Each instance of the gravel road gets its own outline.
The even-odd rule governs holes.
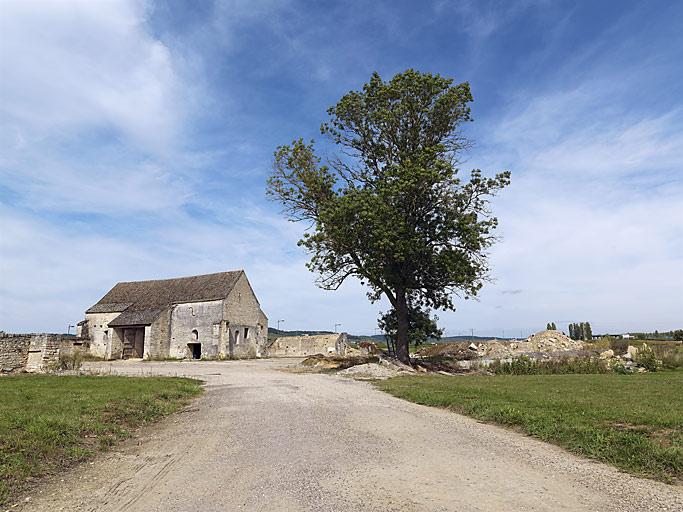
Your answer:
[[[207,392],[184,411],[139,431],[135,438],[85,464],[53,478],[34,490],[18,509],[52,512],[57,511],[277,511],[598,511],[683,510],[683,488],[630,477],[606,465],[578,458],[560,449],[510,431],[446,411],[409,403],[377,391],[371,384],[326,375],[298,374],[280,370],[292,360],[162,363],[125,362],[89,364],[93,368],[129,375],[178,375],[205,379]]]

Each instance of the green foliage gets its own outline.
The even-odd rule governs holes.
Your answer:
[[[639,348],[634,360],[638,365],[644,368],[649,371],[656,371],[662,369],[662,362],[657,357],[653,349],[645,344]]]
[[[416,346],[421,344],[431,339],[436,340],[440,339],[444,331],[437,326],[438,316],[432,317],[429,312],[416,307],[409,303],[408,308],[408,320],[409,324],[408,335],[409,340]],[[382,314],[378,320],[378,326],[383,331],[390,342],[395,346],[398,336],[398,320],[396,310],[392,308],[387,312]]]
[[[65,354],[60,353],[57,364],[57,370],[78,370],[81,368],[84,358],[83,353],[79,350],[73,350],[72,352]]]
[[[592,338],[592,330],[589,322],[582,322],[578,323],[573,323],[569,325],[570,338],[576,340],[583,340],[590,341]]]
[[[177,410],[188,398],[201,392],[200,382],[188,379],[174,378],[148,378],[76,376],[24,375],[0,378],[0,485],[0,505],[7,505],[22,489],[27,481],[85,459],[99,450],[105,449],[118,440],[130,436],[131,429]]]
[[[555,358],[547,360],[536,360],[532,359],[527,356],[522,356],[509,362],[497,360],[492,363],[487,369],[495,374],[508,375],[542,375],[565,374],[595,374],[608,373],[611,371],[606,362],[595,358],[587,357],[565,358]]]
[[[683,482],[683,392],[683,371],[636,374],[627,377],[614,374],[586,375],[513,375],[449,377],[445,376],[408,376],[377,383],[378,387],[396,396],[422,404],[445,407],[478,419],[516,427],[539,439],[557,444],[573,452],[612,464],[624,471],[669,482]]]
[[[683,341],[683,329],[679,329],[674,331],[673,330],[672,336],[674,340],[679,341]]]
[[[370,287],[368,297],[373,302],[386,295],[395,312],[397,323],[398,356],[405,360],[408,356],[409,309],[454,309],[453,294],[466,298],[476,296],[488,273],[486,250],[494,241],[493,231],[498,223],[488,209],[489,198],[510,183],[510,172],[486,179],[479,169],[472,170],[468,181],[460,180],[456,163],[466,143],[459,130],[462,124],[471,121],[470,108],[472,97],[468,83],[453,84],[452,80],[437,75],[409,70],[385,82],[376,72],[361,91],[350,91],[328,110],[329,120],[321,126],[321,132],[339,148],[341,154],[324,162],[316,156],[313,145],[300,139],[277,149],[267,191],[268,195],[281,203],[287,217],[293,221],[309,221],[312,227],[299,242],[312,256],[307,268],[319,275],[318,284],[325,289],[335,290],[351,275]]]

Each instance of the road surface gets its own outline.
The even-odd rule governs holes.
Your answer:
[[[143,511],[147,512],[290,511],[594,511],[683,510],[683,488],[631,477],[603,464],[585,460],[529,437],[443,410],[406,402],[378,391],[370,384],[327,375],[291,373],[283,370],[292,360],[145,363],[139,362],[89,363],[90,368],[130,375],[173,375],[198,377],[206,381],[206,393],[183,411],[141,431],[117,448],[50,480],[32,491],[19,509],[41,511]]]

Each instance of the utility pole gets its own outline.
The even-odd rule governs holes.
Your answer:
[[[67,331],[67,335],[71,334],[70,333],[70,329],[75,326],[72,325],[70,324],[69,323]]]
[[[337,330],[337,327],[339,327],[343,324],[340,323],[336,323],[334,327],[334,331],[336,334]]]
[[[284,323],[286,321],[283,319],[279,320],[277,320],[277,329],[280,330],[280,323]]]
[[[474,338],[474,330],[473,328],[469,329],[471,330],[471,337],[473,341]]]

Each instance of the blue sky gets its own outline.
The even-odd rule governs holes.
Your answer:
[[[215,2],[1,2],[0,11],[0,329],[12,332],[64,330],[117,281],[171,277],[245,268],[272,326],[281,318],[288,329],[332,329],[337,322],[348,332],[374,333],[377,314],[386,304],[369,304],[359,283],[350,281],[335,293],[318,290],[304,264],[308,257],[295,245],[304,226],[285,222],[264,193],[275,147],[298,137],[316,140],[327,109],[349,90],[360,88],[374,70],[386,78],[407,68],[439,73],[471,84],[475,100],[467,135],[475,141],[462,170],[478,167],[490,173],[511,169],[514,183],[494,201],[502,241],[491,251],[492,279],[478,301],[458,302],[457,312],[438,313],[447,334],[518,335],[542,328],[547,322],[591,321],[594,332],[681,328],[683,301],[683,3],[662,1],[308,2],[255,0]]]

